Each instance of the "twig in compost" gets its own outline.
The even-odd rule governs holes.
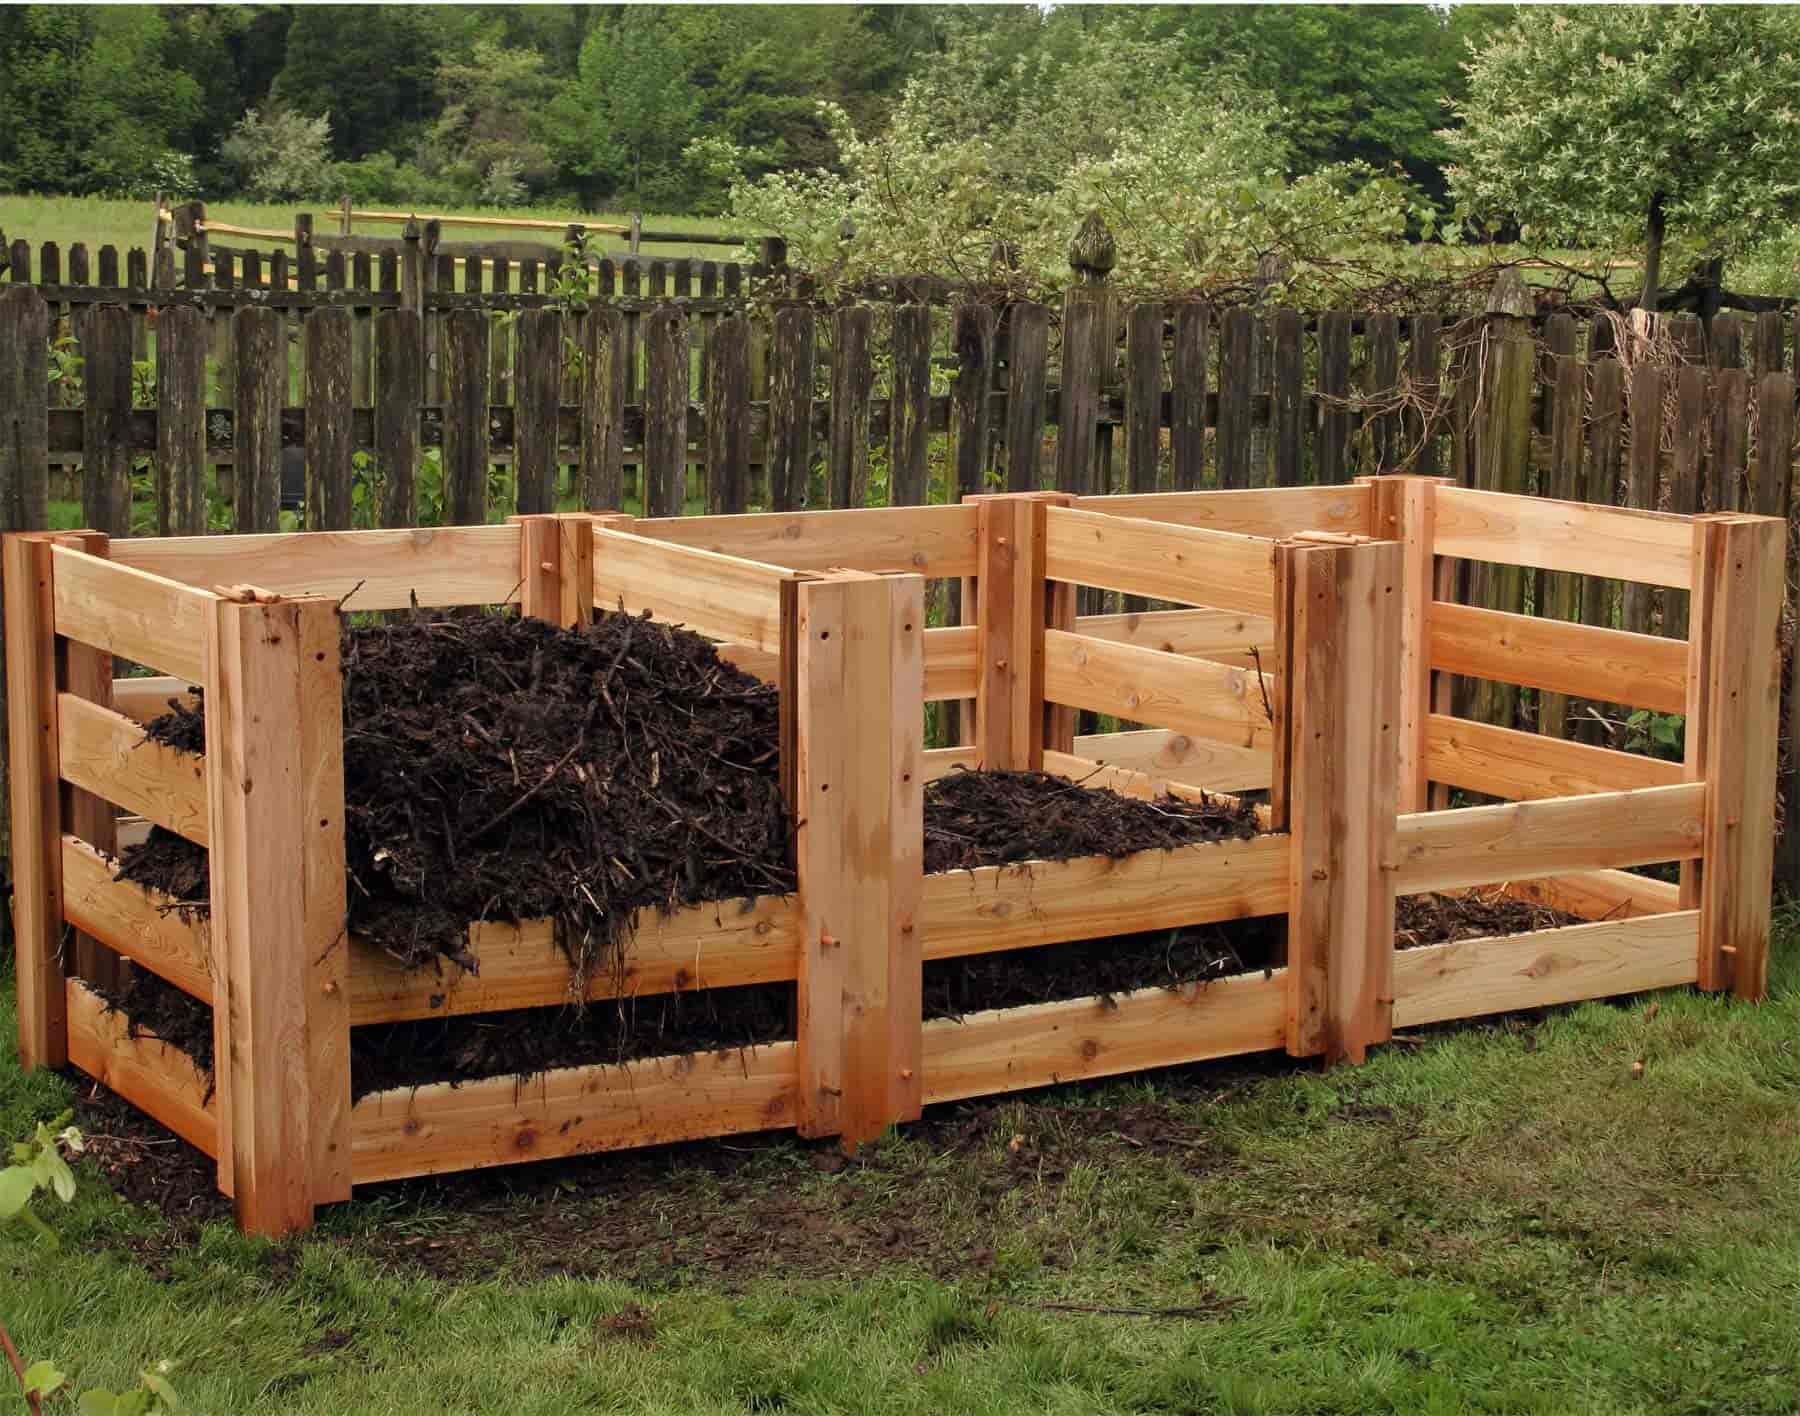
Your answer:
[[[341,612],[346,602],[356,594],[366,583],[366,577],[360,580],[342,597],[336,603],[336,609]]]

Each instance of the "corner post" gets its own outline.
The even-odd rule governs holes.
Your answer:
[[[894,1122],[918,1117],[921,1109],[921,1013],[922,775],[924,582],[918,575],[880,576],[849,572],[797,583],[794,680],[796,861],[803,924],[798,979],[798,1130],[806,1136],[841,1135],[847,1150],[873,1138]]]
[[[52,538],[46,533],[7,534],[4,541],[4,607],[11,798],[11,854],[20,1060],[24,1070],[67,1066],[66,994],[62,960],[61,809],[52,574]]]
[[[1041,770],[1046,746],[1071,750],[1074,717],[1070,711],[1044,705],[1044,632],[1047,626],[1073,628],[1075,603],[1073,586],[1050,587],[1045,580],[1047,507],[1072,503],[1072,496],[1062,493],[1013,493],[964,497],[977,507],[977,569],[975,603],[977,630],[977,689],[974,740],[980,765],[993,770]]]
[[[351,1187],[349,1032],[339,620],[334,600],[322,597],[286,599],[246,590],[241,597],[217,601],[210,621],[206,724],[211,842],[211,908],[222,1186],[234,1195],[240,1225],[248,1232],[277,1236],[310,1226],[316,1204],[349,1198]]]
[[[1404,547],[1390,542],[1344,545],[1287,542],[1277,548],[1277,564],[1291,611],[1284,680],[1287,686],[1291,849],[1287,988],[1287,1050],[1294,1056],[1323,1055],[1327,1061],[1362,1061],[1368,1046],[1390,1038],[1393,996],[1394,847],[1398,782],[1399,669]]]
[[[1780,723],[1779,622],[1785,587],[1785,522],[1772,518],[1720,514],[1698,517],[1694,526],[1694,570],[1690,620],[1689,716],[1687,720],[1686,777],[1706,782],[1702,857],[1683,865],[1680,904],[1700,911],[1696,984],[1704,990],[1730,990],[1738,997],[1757,1001],[1766,994],[1770,894],[1772,886],[1775,755]]]
[[[524,616],[543,619],[566,628],[588,623],[594,607],[594,534],[596,518],[582,514],[522,514],[509,516],[507,521],[520,527],[520,609]]]

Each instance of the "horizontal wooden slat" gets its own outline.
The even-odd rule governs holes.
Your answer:
[[[1267,540],[1220,531],[1148,521],[1053,506],[1046,509],[1046,575],[1049,579],[1105,588],[1149,597],[1267,616],[1274,613],[1273,544]]]
[[[1152,988],[1119,996],[1035,1005],[926,1022],[923,1041],[923,1099],[930,1104],[1278,1048],[1284,1043],[1285,970],[1243,975],[1174,990]]]
[[[914,572],[930,577],[957,577],[974,574],[976,567],[976,507],[958,504],[923,507],[639,519],[631,527],[639,535],[799,570],[819,571],[836,568]]]
[[[1430,780],[1515,801],[1662,786],[1683,781],[1683,769],[1680,764],[1437,714],[1428,717],[1426,767]]]
[[[1646,511],[1599,506],[1441,485],[1435,493],[1435,552],[1439,555],[1572,572],[1684,589],[1692,586],[1692,522],[1687,518]]]
[[[1116,859],[1092,858],[950,872],[925,877],[922,911],[924,922],[923,957],[943,958],[1279,913],[1286,909],[1290,850],[1286,835],[1263,835],[1248,841],[1193,845],[1170,851],[1146,851]]]
[[[440,1083],[367,1095],[351,1110],[353,1180],[357,1184],[679,1141],[790,1127],[795,1124],[797,1073],[793,1042],[713,1053],[648,1059],[622,1065],[559,1069],[525,1080],[508,1075],[455,1085]]]
[[[1614,868],[1697,857],[1700,849],[1705,786],[1697,782],[1629,791],[1404,815],[1398,817],[1396,891],[1404,894],[1591,869]]]
[[[131,883],[113,879],[117,864],[86,843],[66,834],[62,839],[63,917],[75,927],[202,1001],[210,1004],[214,997],[204,927],[197,919],[184,919],[174,901]]]
[[[1131,721],[1265,751],[1271,746],[1273,728],[1264,694],[1269,678],[1253,670],[1081,636],[1058,630],[1046,630],[1044,650],[1044,694],[1047,701],[1116,716]]]
[[[104,1001],[76,978],[66,980],[70,1062],[210,1156],[217,1155],[217,1114],[209,1088],[186,1053],[143,1033],[133,1039],[123,1013],[108,1012]]]
[[[198,755],[182,753],[150,741],[139,723],[84,699],[66,693],[58,694],[59,771],[63,779],[201,845],[207,845],[209,830],[205,758]]]
[[[205,678],[205,624],[214,595],[132,567],[124,554],[112,561],[56,545],[52,550],[55,633],[198,684]],[[151,544],[120,539],[115,545]]]
[[[602,964],[588,981],[588,1000],[791,980],[797,972],[797,907],[792,897],[764,897],[756,900],[708,903],[664,916],[657,910],[641,910],[620,971]],[[501,923],[476,924],[470,929],[470,951],[480,967],[473,975],[451,964],[439,971],[411,969],[362,941],[355,941],[350,970],[351,1023],[355,1025],[563,1004],[571,999],[570,961],[556,943],[552,922],[544,920],[513,926]]]
[[[683,625],[700,634],[772,653],[780,652],[780,584],[794,576],[784,568],[619,531],[596,529],[594,559],[595,603],[604,610],[649,611],[658,619]]]
[[[169,712],[169,699],[175,698],[190,706],[198,701],[188,680],[164,675],[113,679],[112,688],[112,707],[119,713],[137,722],[146,723]]]
[[[924,700],[928,702],[972,698],[977,694],[978,632],[976,625],[927,628],[924,637]]]
[[[923,780],[931,781],[959,768],[974,768],[978,763],[978,754],[975,748],[967,746],[957,746],[938,749],[928,749],[922,755]]]
[[[1673,912],[1679,908],[1679,885],[1620,870],[1604,870],[1504,882],[1500,886],[1506,893],[1588,920],[1631,918]]]
[[[1362,485],[1334,485],[1318,487],[1243,489],[1118,495],[1077,498],[1076,509],[1205,528],[1265,538],[1284,538],[1308,530],[1371,534],[1372,490]]]
[[[1265,670],[1273,668],[1273,623],[1268,617],[1225,610],[1199,608],[1193,609],[1082,616],[1075,621],[1074,631],[1083,635],[1171,653],[1193,655],[1236,666],[1252,666],[1258,659]]]
[[[509,603],[517,600],[520,577],[519,529],[516,523],[484,526],[135,539],[113,542],[112,560],[195,586],[250,584],[281,595],[321,595],[343,600],[345,612],[409,607],[415,601],[424,608]]]
[[[1102,764],[1144,773],[1151,777],[1211,792],[1237,792],[1266,789],[1271,782],[1272,762],[1271,752],[1160,729],[1151,729],[1078,736],[1074,741],[1074,755]]]
[[[1698,911],[1692,910],[1628,920],[1577,925],[1500,938],[1480,939],[1399,951],[1395,959],[1393,1025],[1403,1027],[1619,995],[1694,982],[1697,975]]]
[[[1686,712],[1688,649],[1685,641],[1435,601],[1427,618],[1432,668],[1669,713]]]

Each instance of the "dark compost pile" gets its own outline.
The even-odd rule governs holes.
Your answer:
[[[1579,918],[1494,889],[1450,894],[1428,894],[1400,897],[1396,905],[1395,948],[1403,949],[1482,938],[1514,935],[1587,922]]]

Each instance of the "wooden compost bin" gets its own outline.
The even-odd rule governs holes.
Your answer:
[[[1523,979],[1466,944],[1393,956],[1394,892],[1557,871],[1570,828],[1546,813],[1547,845],[1534,852],[1539,803],[1443,814],[1395,809],[1419,754],[1419,635],[1436,617],[1415,596],[1431,555],[1496,554],[1428,542],[1387,508],[1442,491],[1391,493],[1385,485],[1077,500],[1054,494],[977,498],[961,506],[701,518],[529,517],[496,527],[117,541],[86,533],[9,536],[5,553],[21,1051],[27,1066],[75,1063],[212,1155],[247,1229],[296,1229],[356,1183],[783,1126],[856,1144],[931,1102],[1262,1049],[1358,1058],[1394,1025],[1691,980],[1701,925],[1688,910],[1686,975],[1589,967],[1594,943],[1537,940]],[[797,815],[797,893],[640,916],[622,976],[593,979],[589,997],[793,980],[798,988],[797,1040],[749,1049],[394,1090],[350,1102],[350,1026],[565,1002],[571,976],[547,923],[472,928],[478,976],[409,972],[346,936],[337,603],[354,589],[355,609],[519,603],[524,612],[572,623],[594,605],[651,610],[718,640],[726,657],[782,687],[784,772]],[[1268,788],[1270,833],[1246,842],[924,877],[921,870],[921,784],[935,773],[975,764],[1043,769],[1130,792]],[[1205,985],[920,1022],[920,964],[928,959],[1269,914],[1288,916],[1287,965]],[[116,951],[214,1006],[216,1089],[209,1097],[185,1057],[128,1031],[81,979],[103,977]],[[121,808],[212,851],[211,922],[194,926],[111,874]],[[146,742],[139,724],[188,683],[206,687],[208,753],[196,761]],[[1767,830],[1747,809],[1729,823],[1740,856],[1761,835],[1761,912],[1752,911],[1755,861],[1734,873],[1738,959],[1760,958],[1749,935],[1766,922]],[[1617,883],[1585,839],[1554,901],[1598,914]],[[922,702],[973,701],[968,745],[924,752]],[[1144,615],[1074,616],[1077,584],[1195,606]],[[966,625],[925,629],[925,579],[963,580]],[[1151,726],[1075,739],[1074,707]],[[1580,802],[1585,822],[1642,812],[1609,795]],[[113,679],[112,654],[164,672],[163,680]],[[1676,791],[1724,800],[1724,765]],[[1689,854],[1647,829],[1648,860]],[[1500,498],[1531,536],[1535,502]],[[1516,813],[1483,835],[1479,811]]]

